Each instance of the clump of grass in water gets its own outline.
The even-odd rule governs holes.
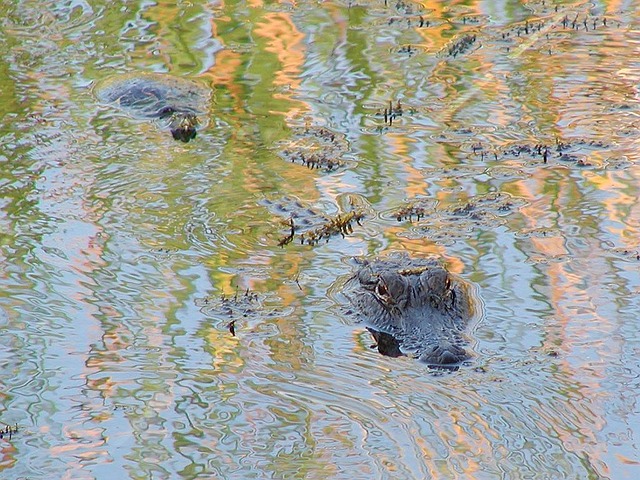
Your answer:
[[[0,429],[0,439],[5,439],[3,438],[8,437],[8,440],[11,440],[13,435],[18,433],[18,425],[16,422],[15,426],[7,425],[6,424],[4,429]]]

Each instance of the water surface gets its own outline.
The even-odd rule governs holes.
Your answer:
[[[634,478],[638,475],[640,311],[639,100],[640,6],[634,2],[257,2],[23,2],[3,2],[0,37],[0,422],[20,428],[11,439],[0,439],[1,478],[135,479],[152,478],[487,478]],[[339,287],[352,272],[351,258],[400,251],[419,256],[437,255],[451,271],[477,286],[484,313],[470,334],[474,360],[454,373],[434,372],[413,359],[380,357],[366,331],[343,312]],[[175,142],[161,124],[139,119],[96,100],[92,85],[111,75],[136,71],[161,72],[197,80],[213,90],[211,108],[196,139],[187,144]],[[352,232],[315,242],[285,242],[289,208],[310,210],[311,223],[356,209],[365,215]],[[310,169],[299,153],[335,159],[337,165]],[[422,208],[426,215],[397,221],[399,209]]]

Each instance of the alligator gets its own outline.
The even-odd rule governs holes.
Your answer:
[[[345,284],[344,294],[352,305],[357,318],[364,322],[377,344],[378,350],[381,354],[394,357],[405,355],[414,357],[430,366],[438,368],[456,368],[471,356],[466,349],[465,331],[476,317],[477,307],[471,286],[450,273],[434,259],[424,259],[396,256],[372,261],[355,259],[360,266]]]
[[[204,116],[208,109],[211,92],[206,86],[196,81],[164,74],[137,72],[110,77],[98,83],[94,88],[94,92],[99,101],[114,105],[136,117],[147,119],[156,119],[166,121],[174,139],[186,143],[195,138],[199,124],[198,116]]]

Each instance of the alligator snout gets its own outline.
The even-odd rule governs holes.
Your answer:
[[[449,366],[463,362],[469,358],[467,351],[463,348],[449,343],[445,345],[441,344],[435,346],[428,351],[424,352],[420,357],[420,361],[433,366]]]

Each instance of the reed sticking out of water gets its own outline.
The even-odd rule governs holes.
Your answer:
[[[11,440],[13,435],[18,433],[18,425],[16,422],[15,426],[7,425],[6,424],[4,429],[0,429],[0,439],[3,439],[8,436],[8,440]]]

